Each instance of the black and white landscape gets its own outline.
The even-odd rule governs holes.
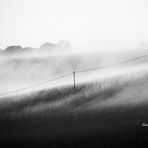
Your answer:
[[[1,0],[0,3],[0,103],[0,147],[64,147],[73,148],[82,147],[95,147],[99,148],[110,147],[148,147],[148,141],[148,60],[148,24],[147,20],[148,12],[147,8],[148,4],[147,0],[124,0],[126,1],[111,0],[100,1],[94,0],[78,1],[58,0],[52,1],[42,0],[15,0],[12,2]]]

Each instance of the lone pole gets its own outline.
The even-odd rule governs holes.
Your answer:
[[[74,94],[76,92],[76,88],[75,79],[75,71],[73,71],[74,84]]]

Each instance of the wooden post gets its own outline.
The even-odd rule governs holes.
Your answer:
[[[84,92],[84,88],[83,91],[83,99],[85,97]]]
[[[74,83],[74,94],[76,92],[76,88],[75,77],[75,71],[73,71],[73,75]]]

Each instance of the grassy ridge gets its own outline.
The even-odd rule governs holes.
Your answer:
[[[66,146],[70,147],[87,146],[107,147],[111,145],[120,147],[121,146],[127,147],[128,143],[133,146],[137,147],[143,144],[147,145],[146,137],[148,136],[148,131],[146,127],[142,127],[142,122],[148,123],[148,118],[147,116],[148,112],[147,93],[146,89],[148,85],[147,73],[146,71],[144,76],[138,78],[131,75],[126,75],[108,79],[104,81],[81,84],[77,85],[76,92],[75,94],[73,90],[73,86],[69,86],[61,88],[57,88],[50,90],[46,90],[33,93],[30,95],[22,96],[16,99],[6,98],[0,102],[0,138],[1,136],[0,143],[6,145],[6,144],[24,146],[26,145],[39,146],[43,145],[48,146]]]

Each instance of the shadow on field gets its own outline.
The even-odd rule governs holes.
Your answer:
[[[147,74],[145,77],[133,81],[129,80],[123,81],[117,79],[111,80],[111,85],[107,85],[100,83],[85,83],[85,85],[79,84],[76,89],[76,93],[74,93],[72,86],[50,90],[47,90],[34,93],[29,96],[23,96],[19,99],[14,100],[10,98],[8,98],[0,103],[0,145],[1,147],[5,146],[10,147],[14,146],[17,147],[82,147],[95,147],[100,148],[113,146],[114,147],[148,147],[148,127],[142,125],[142,123],[148,123],[148,105],[147,100],[136,104],[122,104],[106,106],[98,108],[80,110],[77,108],[82,108],[86,105],[94,104],[108,101],[114,99],[114,101],[121,99],[117,98],[118,94],[126,97],[127,95],[123,94],[130,88],[133,92],[135,98],[141,92],[141,100],[146,93],[142,91],[147,85]],[[38,106],[41,106],[41,110],[38,111]],[[56,107],[57,102],[61,102]],[[124,98],[127,99],[134,99],[132,98]],[[50,108],[51,104],[54,105]],[[34,110],[35,107],[37,110]]]

